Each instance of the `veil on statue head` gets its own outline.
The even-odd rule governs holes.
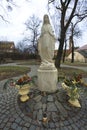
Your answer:
[[[50,22],[48,14],[45,14],[43,18],[43,25],[46,24],[50,24]]]

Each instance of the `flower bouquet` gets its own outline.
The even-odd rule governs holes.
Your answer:
[[[68,101],[69,103],[76,107],[81,107],[80,103],[78,99],[79,99],[79,92],[78,83],[80,86],[80,81],[81,77],[77,80],[76,81],[77,78],[73,76],[73,78],[65,78],[63,83],[62,84],[63,90],[64,88],[67,92],[67,96],[68,95],[70,99]]]
[[[78,87],[81,86],[86,86],[87,88],[87,83],[84,83],[86,82],[82,79],[82,75],[80,73],[79,75],[75,73],[74,74],[74,78],[76,82]]]
[[[29,94],[29,89],[31,85],[30,85],[32,80],[30,79],[32,78],[27,75],[24,75],[24,76],[18,79],[16,83],[16,86],[19,90],[19,95],[21,95],[20,98],[21,101],[24,102],[28,100],[29,99],[28,92]]]

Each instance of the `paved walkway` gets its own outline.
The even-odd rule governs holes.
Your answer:
[[[0,94],[0,130],[87,130],[87,95],[84,95],[84,93],[82,91],[80,100],[82,108],[77,108],[73,107],[69,104],[68,103],[68,98],[65,92],[61,89],[57,92],[58,93],[46,95],[40,94],[38,90],[36,92],[34,89],[30,91],[30,100],[25,103],[21,103],[18,96],[18,91],[17,89],[12,87],[8,84],[8,88],[1,93]],[[45,125],[42,121],[44,111],[45,113],[46,111],[48,119],[48,123],[46,124]],[[32,95],[33,93],[33,97]],[[86,90],[87,92],[87,89]]]
[[[57,93],[53,94],[48,94],[44,95],[44,94],[39,92],[38,90],[34,88],[30,90],[30,100],[25,103],[21,103],[19,99],[18,92],[19,91],[15,88],[9,85],[9,81],[7,85],[8,86],[6,90],[3,90],[3,86],[5,82],[6,81],[2,81],[0,84],[1,89],[2,88],[0,92],[0,130],[87,130],[87,89],[85,88],[83,88],[84,92],[83,90],[80,95],[81,95],[80,100],[82,108],[77,108],[73,107],[69,104],[68,103],[68,98],[66,94],[62,89],[59,83],[58,87],[59,89],[59,91]],[[44,112],[46,112],[48,118],[48,122],[44,124],[42,120]],[[36,66],[32,67],[34,68],[31,74],[36,74]]]

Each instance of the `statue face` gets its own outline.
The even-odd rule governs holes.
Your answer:
[[[44,23],[47,24],[49,23],[49,19],[48,15],[44,15]]]

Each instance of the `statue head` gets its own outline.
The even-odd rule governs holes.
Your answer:
[[[43,24],[50,24],[50,22],[49,17],[46,13],[43,18]]]

